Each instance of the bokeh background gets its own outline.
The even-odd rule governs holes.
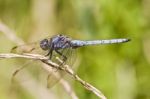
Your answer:
[[[131,38],[131,42],[126,43],[122,44],[106,45],[98,46],[91,46],[85,47],[78,49],[77,53],[78,53],[76,60],[75,66],[76,72],[81,78],[90,83],[103,92],[105,96],[109,99],[150,99],[150,31],[149,25],[150,19],[150,0],[0,0],[0,53],[9,53],[12,47],[18,45],[10,39],[9,36],[4,33],[2,25],[4,25],[14,32],[18,37],[26,42],[30,42],[39,40],[45,37],[55,35],[61,33],[69,36],[76,39],[88,40],[97,39],[124,38]],[[20,86],[11,96],[10,91],[10,83],[11,76],[16,67],[15,64],[23,64],[22,62],[20,63],[16,60],[10,59],[6,59],[4,60],[0,60],[0,99],[72,99],[59,85],[60,84],[56,84],[53,90],[49,89],[49,93],[47,93],[41,89],[37,87],[37,88],[30,86],[29,88]],[[69,83],[73,90],[76,94],[79,99],[98,99],[94,94],[84,89],[82,85],[75,81],[69,78]],[[42,84],[43,88],[47,90],[46,85]],[[46,93],[47,94],[51,95],[51,97],[47,97]],[[35,79],[34,77],[29,80]],[[22,78],[24,77],[22,74]]]

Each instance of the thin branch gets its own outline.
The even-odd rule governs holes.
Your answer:
[[[7,58],[24,58],[37,60],[41,61],[49,66],[50,66],[59,70],[62,70],[69,74],[72,78],[80,83],[84,86],[84,88],[90,91],[95,94],[95,95],[101,99],[107,99],[102,93],[102,92],[90,84],[81,79],[78,75],[74,73],[74,72],[68,65],[60,66],[57,64],[53,62],[46,57],[40,55],[34,54],[26,54],[22,55],[9,53],[7,54],[0,54],[0,59]],[[44,66],[43,64],[42,66]]]

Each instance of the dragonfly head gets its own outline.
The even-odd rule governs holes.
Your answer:
[[[40,47],[44,50],[48,50],[49,46],[48,41],[48,39],[43,39],[45,40],[40,41]]]

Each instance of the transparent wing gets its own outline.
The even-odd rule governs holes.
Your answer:
[[[44,71],[41,67],[42,67],[41,64],[41,62],[39,61],[34,60],[20,59],[16,59],[15,64],[14,71],[12,73],[12,79],[11,77],[12,82],[11,84],[12,86],[10,87],[14,88],[12,89],[14,92],[14,89],[24,88],[31,86],[33,86],[33,83],[35,87],[36,86],[35,88],[38,88],[38,84],[39,86],[42,82],[42,86],[43,84],[45,87],[46,81],[45,83],[46,79],[46,76],[48,73]]]
[[[72,49],[71,47],[71,50],[69,54],[67,55],[69,56],[67,62],[65,63],[71,67],[73,67],[74,64],[76,60],[77,55],[76,50],[77,49]]]
[[[72,67],[74,62],[75,62],[75,58],[77,58],[75,56],[76,52],[75,54],[75,49],[69,48],[65,48],[67,49],[62,49],[58,51],[63,55],[61,55],[54,51],[53,54],[52,61],[60,65],[61,66],[67,65]],[[47,84],[48,88],[50,88],[56,84],[58,82],[59,82],[60,79],[63,78],[64,74],[65,76],[65,72],[61,70],[57,70],[56,68],[54,69],[52,69],[52,71],[48,76],[47,80]],[[68,58],[64,61],[64,56]]]
[[[16,46],[11,49],[11,52],[14,53],[22,54],[25,53],[38,54],[43,54],[47,52],[48,51],[44,51],[40,48],[39,43],[40,42],[33,42],[35,43],[31,43],[19,46]]]
[[[66,64],[72,67],[72,66],[75,61],[76,56],[75,58],[76,54],[75,56],[76,52],[75,54],[75,49],[74,49],[70,47],[71,48],[67,48],[58,50],[58,52],[54,51],[52,56],[53,56],[51,60],[56,63],[60,65],[61,66],[62,64],[62,66]]]
[[[17,70],[16,68],[12,75],[12,79],[17,78],[21,78],[20,83],[22,84],[28,82],[29,82],[32,80],[28,78],[29,77],[25,78],[24,74],[23,74],[26,69],[28,69],[26,70],[32,74],[33,73],[34,73],[38,72],[37,76],[43,74],[41,75],[45,74],[47,74],[47,75],[49,74],[45,71],[44,73],[40,65],[44,65],[39,61],[35,60],[24,59],[20,58],[22,59],[17,59],[16,62],[16,66],[18,66]],[[14,49],[13,47],[11,51],[12,53],[23,54],[25,53],[36,54],[46,55],[47,53],[47,51],[44,51],[40,48],[39,43],[40,42],[36,42],[32,43],[26,44],[19,46],[15,46]],[[45,80],[46,82],[46,75],[45,76],[45,77],[41,77],[44,78],[45,78],[44,82]],[[17,65],[17,60],[20,63],[18,64]]]
[[[75,49],[72,49],[71,47],[69,48],[59,50],[58,49],[59,53],[55,51],[53,51],[52,59],[51,60],[61,66],[64,66],[66,64],[70,66],[73,66],[73,64],[75,61]],[[49,52],[45,51],[44,51],[40,48],[39,43],[40,42],[33,42],[35,43],[24,44],[26,45],[17,46],[13,48],[12,48],[11,52],[21,54],[25,53],[38,54],[45,55]],[[63,71],[56,69],[58,68],[52,68],[51,66],[51,70],[47,72],[46,71],[44,72],[48,75],[47,80],[47,86],[50,88],[56,84],[64,75],[65,73]],[[36,62],[33,62],[33,64],[36,64],[37,60]],[[16,75],[20,75],[19,73]],[[32,65],[32,61],[31,64],[29,65]],[[31,69],[31,66],[27,66],[30,67]],[[66,59],[64,58],[65,56],[66,58]],[[44,65],[46,64],[41,64]],[[62,54],[59,54],[60,53]]]

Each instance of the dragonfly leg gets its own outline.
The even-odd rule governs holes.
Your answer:
[[[52,59],[53,48],[54,44],[51,44],[51,48],[47,54],[45,55],[50,57],[48,58],[51,59]]]
[[[49,56],[49,59],[53,58],[52,57],[53,50],[49,50],[49,52],[44,56]]]
[[[67,57],[57,50],[55,50],[59,55],[63,57],[63,58],[64,63],[67,59]]]

